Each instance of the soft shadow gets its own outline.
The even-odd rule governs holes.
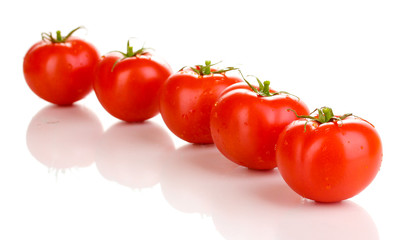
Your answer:
[[[26,136],[26,140],[27,146],[31,154],[40,162],[51,169],[57,172],[72,168],[78,168],[90,166],[94,161],[94,156],[96,144],[103,132],[103,128],[99,120],[95,114],[86,107],[75,105],[65,107],[50,105],[39,111],[32,119],[27,129]]]
[[[317,203],[313,201],[307,200],[304,203],[288,210],[281,216],[276,227],[276,238],[284,240],[299,239],[312,239],[321,240],[325,239],[336,240],[358,240],[362,239],[379,240],[379,234],[376,226],[373,220],[368,213],[360,206],[349,200],[331,204]]]
[[[86,108],[74,105],[70,107],[49,106],[40,111],[32,120],[27,130],[27,146],[34,157],[47,166],[54,169],[63,169],[88,166],[94,161],[101,175],[109,180],[134,189],[150,187],[160,183],[162,192],[169,204],[180,211],[188,213],[201,213],[212,217],[215,227],[225,239],[232,240],[254,239],[258,240],[269,239],[365,239],[374,240],[379,239],[377,228],[368,213],[361,207],[349,200],[333,204],[322,204],[303,199],[287,186],[277,170],[267,171],[256,171],[241,167],[228,160],[212,145],[195,145],[189,144],[175,150],[173,141],[163,127],[151,121],[132,124],[120,122],[112,126],[104,133],[97,117]]]
[[[165,162],[161,182],[163,195],[174,208],[187,213],[201,213],[212,216],[216,228],[225,239],[232,240],[254,239],[258,240],[269,239],[379,239],[377,228],[368,213],[361,207],[349,200],[335,204],[320,204],[304,199],[291,190],[283,180],[277,170],[267,171],[260,171],[250,170],[236,165],[223,157],[213,145],[187,145],[172,153]]]
[[[169,153],[175,150],[173,142],[167,132],[160,126],[153,122],[147,121],[142,123],[130,123],[120,122],[110,127],[103,135],[99,143],[97,152],[96,165],[101,175],[107,179],[128,187],[135,189],[140,188],[152,187],[160,181],[160,177],[163,161]]]
[[[237,165],[225,159],[213,145],[196,145],[188,144],[178,149],[167,157],[165,161],[161,179],[161,186],[163,194],[167,201],[175,208],[183,212],[192,213],[196,212],[210,214],[212,202],[216,197],[216,193],[219,185],[224,179],[228,172],[238,167]]]

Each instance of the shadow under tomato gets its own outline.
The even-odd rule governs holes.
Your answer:
[[[301,203],[301,197],[290,190],[283,181],[277,170],[262,171],[250,170],[241,168],[229,173],[229,177],[224,182],[219,184],[218,195],[222,194],[221,198],[216,199],[212,209],[212,216],[216,229],[227,239],[258,239],[274,239],[276,229],[274,227],[285,210]],[[275,198],[271,199],[263,196],[264,193],[269,193],[275,195]]]
[[[378,239],[377,229],[372,219],[364,209],[349,200],[340,203],[330,204],[321,204],[310,200],[306,200],[295,193],[285,184],[278,171],[274,170],[270,177],[262,173],[235,173],[243,177],[239,181],[235,180],[225,184],[224,188],[228,188],[228,193],[222,195],[212,213],[212,217],[217,230],[227,239],[233,240],[248,239],[341,239]]]
[[[167,201],[175,208],[183,212],[192,213],[202,213],[209,214],[211,211],[212,200],[217,197],[212,195],[217,192],[215,190],[223,179],[225,174],[238,166],[224,158],[213,145],[202,145],[188,144],[178,149],[167,157],[164,165],[161,181],[161,186],[162,192]]]
[[[212,145],[197,145],[189,144],[175,150],[174,144],[167,131],[157,124],[149,121],[132,124],[120,122],[112,126],[103,135],[101,123],[88,109],[75,106],[64,108],[50,106],[40,111],[32,120],[27,131],[27,144],[32,154],[46,165],[52,168],[64,169],[74,166],[86,166],[95,161],[97,168],[102,176],[109,180],[131,188],[147,188],[160,183],[162,192],[165,198],[174,208],[187,213],[201,213],[211,216],[216,229],[226,240],[257,239],[379,239],[377,229],[372,219],[364,209],[349,200],[333,204],[321,204],[303,199],[287,186],[277,170],[267,171],[248,170],[228,160]]]
[[[61,106],[49,105],[38,112],[32,119],[27,129],[26,136],[26,140],[27,146],[31,154],[40,162],[52,170],[61,171],[72,168],[80,167],[86,167],[90,165],[94,162],[94,156],[96,144],[103,132],[103,128],[97,116],[91,111],[85,107],[77,105],[66,106],[62,107]]]
[[[349,200],[336,204],[319,204],[302,198],[289,188],[280,175],[277,169],[269,171],[257,171],[238,166],[222,156],[214,145],[187,145],[176,150],[165,162],[161,180],[162,192],[167,201],[175,208],[185,213],[202,213],[212,217],[214,225],[224,238],[232,240],[257,239],[358,239],[351,236],[357,236],[361,239],[378,239],[377,229],[373,221],[364,209]],[[303,223],[305,227],[292,227]],[[315,220],[315,225],[310,219]],[[291,228],[290,221],[294,224]],[[344,238],[336,238],[340,235]],[[351,222],[351,224],[342,222]]]
[[[141,188],[152,187],[160,181],[160,177],[162,165],[167,155],[175,150],[172,140],[166,131],[156,123],[149,121],[141,123],[130,123],[120,122],[110,127],[103,135],[98,145],[96,163],[97,168],[102,176],[109,180],[134,189]]]
[[[317,203],[313,201],[307,200],[301,204],[284,212],[284,215],[280,216],[280,219],[275,227],[276,231],[276,238],[284,240],[295,239],[320,239],[341,240],[345,239],[350,240],[358,240],[362,239],[379,240],[379,234],[376,226],[373,220],[367,212],[361,207],[352,201],[348,200],[336,203]]]

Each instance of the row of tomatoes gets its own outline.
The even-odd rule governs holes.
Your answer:
[[[253,86],[237,68],[231,67],[220,69],[208,60],[205,64],[185,67],[174,74],[169,65],[144,48],[135,51],[127,42],[127,52],[111,52],[101,57],[93,45],[72,35],[79,27],[63,37],[58,30],[55,38],[51,33],[42,33],[42,40],[31,47],[24,58],[24,74],[27,84],[39,97],[58,105],[68,105],[85,97],[93,89],[102,106],[113,116],[126,122],[138,122],[146,120],[160,113],[166,125],[176,136],[190,143],[201,144],[213,143],[225,157],[236,163],[251,169],[266,170],[277,167],[284,179],[291,188],[303,197],[322,202],[336,202],[352,197],[360,192],[369,185],[379,171],[382,159],[382,147],[380,138],[373,125],[361,118],[348,114],[338,116],[333,114],[332,108],[324,107],[310,113],[306,104],[297,97],[288,93],[271,89],[268,81],[262,82],[257,78],[258,86]],[[230,70],[241,75],[229,75]]]

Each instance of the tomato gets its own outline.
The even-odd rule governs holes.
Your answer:
[[[213,143],[209,125],[210,113],[220,93],[227,87],[235,83],[243,81],[239,77],[233,76],[227,76],[225,72],[236,69],[231,67],[221,70],[214,69],[210,61],[206,61],[204,65],[198,65],[194,67],[183,68],[178,72],[174,74],[164,83],[160,99],[160,112],[163,119],[168,128],[178,137],[190,143],[203,144]]]
[[[172,71],[169,65],[153,56],[146,48],[142,48],[134,52],[128,41],[127,46],[127,53],[117,52],[111,52],[103,56],[100,61],[96,71],[96,78],[94,84],[94,90],[99,101],[106,111],[118,119],[129,122],[140,122],[153,117],[159,113],[159,92],[162,85],[167,78],[171,75]]]
[[[293,109],[302,114],[307,114],[309,111],[305,103],[296,97],[285,92],[277,92],[269,88],[269,82],[265,80],[264,85],[259,81],[259,88],[255,88],[249,84],[239,83],[231,86],[223,91],[211,113],[210,122],[211,133],[215,144],[219,151],[230,160],[238,164],[251,169],[262,170],[268,170],[276,167],[275,152],[275,146],[280,133],[284,127],[296,119],[295,114],[287,109]]]
[[[57,35],[56,39],[50,34],[43,33],[43,40],[34,44],[28,51],[24,58],[23,69],[26,82],[32,91],[41,98],[49,102],[59,105],[69,105],[85,97],[92,89],[92,84],[94,76],[94,71],[98,61],[99,55],[95,47],[91,44],[83,40],[71,36],[79,27],[70,32],[67,36],[62,37],[60,31],[57,31]]]
[[[284,180],[297,193],[306,198],[321,202],[335,202],[347,199],[356,195],[368,186],[378,173],[382,160],[382,146],[380,138],[374,126],[362,119],[348,114],[338,117],[333,114],[332,109],[325,107],[318,110],[318,116],[314,117],[306,116],[298,116],[305,119],[296,120],[286,127],[280,136],[276,147],[277,165]]]

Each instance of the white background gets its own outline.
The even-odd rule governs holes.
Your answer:
[[[0,8],[1,39],[0,52],[1,85],[0,90],[1,117],[0,122],[1,149],[0,154],[0,239],[281,239],[407,239],[405,220],[407,214],[406,179],[406,134],[407,24],[407,2],[402,0],[284,1],[139,1],[5,1]],[[223,60],[224,66],[239,66],[245,74],[252,74],[271,82],[274,89],[288,91],[301,97],[311,109],[328,105],[338,114],[351,112],[372,122],[381,135],[384,149],[382,168],[373,183],[359,195],[337,204],[319,204],[300,198],[285,185],[277,170],[266,172],[249,171],[233,164],[221,156],[214,146],[198,146],[187,144],[168,132],[159,115],[143,124],[123,124],[105,112],[93,93],[70,108],[53,107],[33,94],[25,83],[22,71],[23,57],[30,46],[40,39],[40,33],[59,30],[65,33],[82,24],[88,30],[80,30],[75,34],[93,43],[102,55],[113,50],[124,50],[129,37],[136,44],[152,47],[176,70],[186,65],[201,64],[206,60]]]

